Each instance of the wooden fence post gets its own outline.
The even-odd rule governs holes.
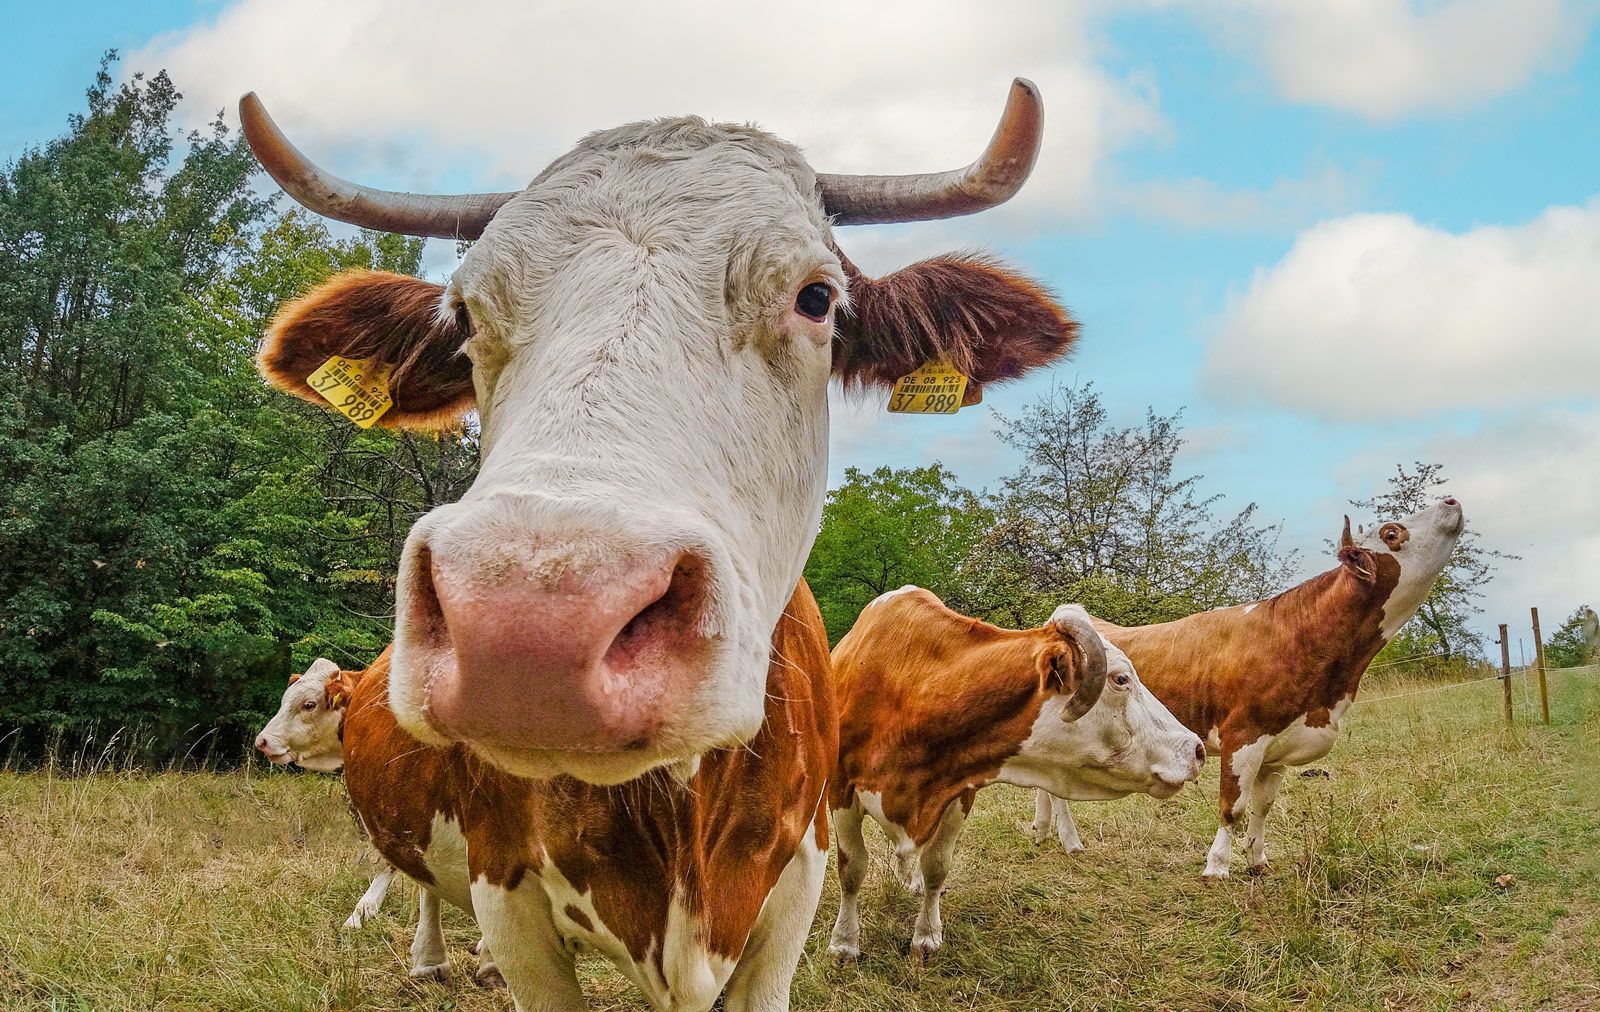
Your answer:
[[[1537,607],[1531,608],[1533,634],[1536,645],[1536,665],[1537,669],[1543,720],[1545,724],[1550,724],[1550,717],[1546,671],[1546,660]]]
[[[1509,653],[1508,634],[1506,624],[1499,624],[1500,643],[1502,656],[1502,679],[1504,694],[1504,719],[1509,725],[1513,719],[1513,701],[1511,685],[1511,669]]]

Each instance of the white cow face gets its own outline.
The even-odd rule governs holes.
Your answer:
[[[797,583],[818,524],[825,489],[828,379],[883,385],[933,357],[959,361],[976,384],[1016,376],[1062,353],[1076,330],[1070,316],[1036,286],[984,260],[937,258],[881,279],[863,278],[836,249],[813,172],[793,146],[754,129],[686,119],[639,124],[593,135],[504,204],[447,286],[374,273],[344,275],[280,314],[262,354],[263,370],[280,385],[310,397],[303,379],[331,353],[393,362],[391,424],[429,426],[477,404],[482,426],[481,474],[460,502],[436,509],[411,530],[400,570],[390,699],[399,722],[429,744],[463,742],[498,766],[523,776],[569,775],[610,784],[753,737],[763,720],[772,632]]]
[[[1399,520],[1380,524],[1365,533],[1355,545],[1380,557],[1389,556],[1399,566],[1398,579],[1384,603],[1381,628],[1384,641],[1391,639],[1419,608],[1450,559],[1464,526],[1464,517],[1460,504],[1453,498],[1446,498],[1433,506]]]
[[[295,763],[306,769],[325,772],[339,771],[342,767],[342,743],[340,734],[350,688],[337,664],[327,659],[318,658],[303,674],[292,675],[277,712],[256,738],[255,746],[274,766]]]
[[[1027,773],[1012,782],[1034,782],[1060,797],[1072,800],[1104,800],[1139,792],[1166,799],[1199,776],[1205,760],[1204,742],[1187,728],[1142,684],[1128,656],[1101,635],[1107,661],[1107,677],[1098,701],[1080,718],[1066,722],[1061,716],[1067,701],[1057,696],[1047,702],[1036,720],[1031,735],[1010,765],[1026,767]],[[1089,619],[1081,605],[1063,605],[1051,619],[1058,622],[1065,612],[1074,611]]]

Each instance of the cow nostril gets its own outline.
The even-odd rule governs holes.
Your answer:
[[[1457,500],[1452,497],[1447,497],[1442,501],[1447,505],[1458,505]]]
[[[676,561],[667,587],[661,595],[634,615],[616,635],[606,653],[606,662],[616,668],[626,667],[653,643],[660,643],[663,639],[704,632],[700,628],[707,609],[710,585],[707,562],[702,558],[686,552]]]
[[[1197,742],[1195,746],[1195,758],[1198,763],[1203,766],[1205,761],[1206,755],[1205,746],[1203,742]]]

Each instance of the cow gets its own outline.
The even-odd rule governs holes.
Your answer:
[[[341,772],[343,765],[343,733],[349,700],[363,673],[344,671],[332,660],[318,657],[301,673],[291,674],[277,712],[255,739],[254,746],[272,765],[296,764],[306,769],[324,772]],[[359,929],[365,920],[377,915],[396,870],[387,862],[375,876],[343,925],[346,929]]]
[[[1143,685],[1128,658],[1096,632],[1081,605],[1063,604],[1040,629],[1003,629],[948,609],[933,592],[908,585],[870,603],[832,653],[840,718],[840,768],[830,790],[841,901],[828,952],[839,961],[860,958],[859,893],[869,864],[861,824],[869,814],[895,844],[897,876],[922,902],[911,942],[911,953],[925,960],[943,945],[940,898],[958,838],[979,789],[993,782],[1040,788],[1082,800],[1119,798],[1136,790],[1166,799],[1199,776],[1206,756],[1201,738],[1185,729]]]
[[[1579,608],[1579,631],[1584,650],[1584,663],[1589,664],[1600,662],[1600,617],[1593,608],[1586,605]]]
[[[352,798],[364,770],[386,769],[392,789],[356,806],[414,803],[417,756],[440,761],[449,802],[410,842],[434,869],[453,863],[512,994],[523,1009],[583,1009],[572,955],[580,944],[602,951],[658,1009],[783,1009],[821,888],[827,845],[826,786],[837,757],[837,726],[826,637],[801,571],[818,527],[825,490],[828,382],[883,389],[928,362],[944,362],[969,376],[966,400],[1066,353],[1078,324],[1044,288],[989,259],[943,255],[876,279],[860,273],[834,242],[836,225],[935,219],[976,212],[1010,198],[1030,173],[1041,141],[1042,107],[1035,87],[1017,80],[986,152],[966,169],[901,177],[817,174],[794,146],[758,129],[682,116],[591,133],[518,192],[445,197],[381,192],[328,175],[290,145],[253,94],[240,103],[245,136],[268,173],[306,207],[349,223],[408,234],[475,240],[446,285],[376,272],[343,273],[278,313],[258,354],[261,371],[281,389],[317,402],[308,378],[336,355],[355,362],[391,399],[377,425],[437,429],[476,409],[482,466],[466,495],[423,516],[409,532],[398,571],[394,650],[384,685],[362,685],[353,706],[382,692],[396,727],[345,753]]]
[[[319,657],[302,673],[291,674],[278,711],[254,741],[256,747],[272,765],[294,764],[324,773],[343,770],[347,723],[352,698],[371,673],[376,673],[375,686],[387,678],[389,652],[387,648],[372,666],[362,671],[341,670],[335,662]],[[417,938],[413,947],[412,977],[445,980],[449,978],[449,964],[443,957],[442,927],[437,900],[427,895],[432,885],[427,879],[419,879],[420,892]],[[376,916],[398,869],[386,859],[342,926],[347,929],[359,929],[366,920]],[[476,979],[488,985],[503,984],[488,949],[478,942],[472,950],[481,957]],[[370,719],[357,719],[358,737]],[[360,777],[364,790],[371,779]],[[396,834],[385,832],[385,843]],[[363,829],[371,839],[371,831],[365,824]],[[455,893],[466,894],[464,885]]]
[[[1126,628],[1096,619],[1096,627],[1130,658],[1153,693],[1191,730],[1206,737],[1209,752],[1221,757],[1220,824],[1202,875],[1209,881],[1228,878],[1237,821],[1248,812],[1245,847],[1251,873],[1266,871],[1265,822],[1288,768],[1313,762],[1329,754],[1370,661],[1418,610],[1451,557],[1465,521],[1457,499],[1449,498],[1402,519],[1378,524],[1356,541],[1346,516],[1333,567],[1267,600],[1200,613],[1169,623]],[[1043,791],[1037,796],[1033,835],[1042,842],[1054,822],[1061,845],[1070,851],[1082,847],[1066,802]]]

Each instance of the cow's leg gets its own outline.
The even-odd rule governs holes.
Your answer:
[[[934,834],[922,848],[920,866],[923,889],[923,903],[916,922],[911,945],[911,954],[925,961],[943,945],[940,899],[958,838],[965,821],[970,800],[962,797],[948,806]]]
[[[492,951],[482,938],[468,948],[474,954],[478,956],[479,963],[474,975],[475,981],[481,986],[489,988],[506,988],[506,982],[495,961]]]
[[[1265,824],[1268,814],[1276,799],[1286,771],[1281,767],[1262,767],[1254,783],[1249,796],[1249,815],[1246,836],[1246,852],[1249,870],[1253,873],[1260,873],[1266,870],[1268,862],[1264,840]]]
[[[854,961],[860,958],[858,894],[867,874],[869,858],[862,832],[863,809],[859,798],[853,798],[850,807],[833,810],[832,821],[841,898],[839,909],[832,932],[828,951],[830,956],[841,961]]]
[[[518,1012],[582,1012],[587,1008],[574,968],[574,953],[564,946],[555,928],[549,897],[538,883],[525,880],[519,888],[508,890],[481,877],[474,881],[471,890],[472,909],[484,933],[485,945],[492,945],[495,962],[513,998]]]
[[[451,973],[442,930],[442,902],[428,887],[419,887],[418,918],[415,935],[410,950],[412,966],[409,972],[410,977],[448,982]]]
[[[1209,852],[1203,877],[1212,880],[1228,878],[1232,852],[1234,827],[1256,782],[1271,736],[1267,735],[1245,745],[1224,734],[1221,741],[1220,762],[1221,781],[1219,793],[1219,828]]]
[[[827,852],[816,845],[817,824],[808,830],[768,897],[728,983],[723,1006],[724,1012],[783,1012],[788,1009],[792,980],[802,955],[820,897],[827,864]],[[820,808],[816,817],[819,823],[825,817]]]
[[[350,915],[342,926],[347,929],[359,929],[365,920],[376,916],[380,909],[383,900],[396,872],[393,866],[385,864],[384,868],[373,877],[367,889],[358,901]]]
[[[1068,803],[1065,799],[1052,798],[1052,806],[1053,820],[1058,841],[1065,852],[1070,854],[1084,849]]]
[[[1048,791],[1041,788],[1036,790],[1034,818],[1031,827],[1031,837],[1036,844],[1044,844],[1048,837],[1052,823],[1053,804],[1054,798]]]

